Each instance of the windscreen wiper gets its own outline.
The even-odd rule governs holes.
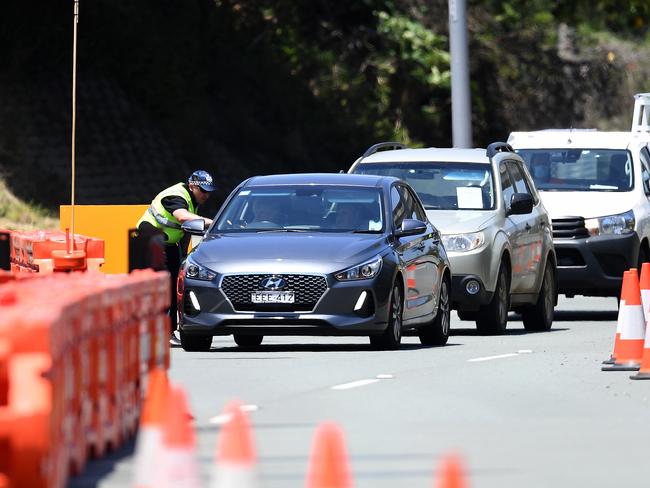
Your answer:
[[[282,232],[289,233],[294,232],[301,233],[308,232],[307,230],[303,229],[289,229],[279,228],[277,229],[262,229],[255,231],[258,233],[267,233]]]

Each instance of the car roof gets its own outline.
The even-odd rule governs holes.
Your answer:
[[[486,155],[486,149],[478,148],[471,149],[459,148],[437,148],[432,147],[428,148],[405,149],[380,151],[366,157],[361,160],[362,163],[413,162],[450,162],[489,163],[489,159]]]
[[[260,176],[256,176],[249,179],[244,186],[248,187],[278,185],[307,185],[311,184],[332,185],[343,185],[373,187],[380,187],[388,185],[394,181],[400,181],[398,178],[386,176],[350,174],[344,173],[297,173],[295,174],[283,174]]]
[[[517,149],[523,149],[527,148],[534,149],[578,148],[587,149],[627,149],[633,142],[650,140],[650,135],[646,132],[619,132],[599,131],[592,129],[548,129],[539,131],[523,132],[511,132],[507,142]]]

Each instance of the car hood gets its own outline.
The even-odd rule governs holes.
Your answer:
[[[628,211],[635,206],[636,200],[634,192],[608,192],[594,191],[574,192],[552,191],[539,191],[544,206],[552,219],[571,216],[580,216],[586,218],[592,218],[618,214]]]
[[[387,247],[386,236],[373,234],[280,233],[237,233],[209,236],[205,238],[191,256],[194,261],[220,273],[248,272],[265,273],[309,272],[314,273],[331,273],[362,262],[382,252]]]
[[[429,219],[442,234],[453,234],[474,232],[485,228],[491,220],[495,218],[496,214],[494,210],[427,210],[426,212]]]

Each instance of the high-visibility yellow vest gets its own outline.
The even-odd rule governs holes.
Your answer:
[[[185,187],[183,183],[179,183],[162,191],[155,197],[150,206],[137,223],[137,227],[143,222],[147,222],[164,232],[167,237],[167,244],[176,244],[183,238],[184,232],[181,228],[180,222],[169,212],[164,207],[162,203],[163,198],[171,196],[178,196],[183,198],[188,204],[188,211],[192,213],[196,213],[194,204],[190,194]]]

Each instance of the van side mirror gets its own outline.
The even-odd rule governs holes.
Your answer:
[[[516,193],[512,195],[510,203],[510,208],[507,213],[507,215],[520,215],[527,214],[531,213],[534,205],[533,196],[527,193]]]
[[[205,219],[194,219],[182,223],[181,228],[183,231],[191,235],[203,236],[206,230],[205,225]]]

